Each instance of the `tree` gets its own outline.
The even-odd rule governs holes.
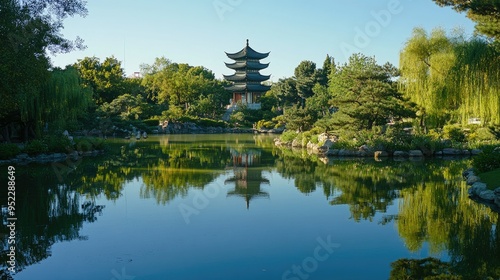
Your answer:
[[[182,108],[183,112],[198,115],[216,115],[220,113],[220,104],[226,104],[229,99],[228,93],[223,89],[223,83],[215,79],[215,75],[212,71],[201,66],[191,66],[188,64],[182,64],[174,63],[164,57],[155,59],[154,65],[141,65],[144,74],[143,85],[145,87],[149,97],[160,104],[166,104],[170,107]],[[210,107],[208,102],[213,102]],[[213,110],[210,112],[205,110]],[[198,109],[203,111],[197,111]]]
[[[308,108],[303,108],[297,104],[290,107],[287,107],[284,111],[284,118],[286,121],[286,128],[290,130],[306,131],[311,129],[313,125],[317,118],[317,112],[314,111]]]
[[[0,97],[2,101],[0,108],[0,124],[5,141],[9,141],[12,130],[11,126],[15,123],[22,125],[24,129],[23,138],[26,139],[30,136],[34,136],[42,124],[40,118],[44,109],[39,107],[43,103],[40,99],[41,92],[50,77],[48,70],[50,66],[47,51],[54,53],[70,51],[74,49],[83,47],[80,38],[73,41],[63,38],[60,31],[63,27],[62,21],[69,16],[86,15],[85,1],[79,0],[72,1],[50,0],[32,0],[28,1],[2,0],[0,4],[0,51],[0,71],[3,73],[0,78]]]
[[[48,123],[50,122],[54,129],[59,130],[65,130],[69,124],[73,123],[85,112],[92,101],[92,92],[88,89],[82,87],[78,71],[70,66],[65,69],[55,69],[50,72],[50,79],[42,91],[41,99],[43,103],[38,105],[44,110],[42,113],[41,119]]]
[[[476,30],[480,33],[496,40],[500,39],[500,2],[496,0],[432,0],[441,6],[450,6],[458,12],[467,12],[467,17],[476,22]]]
[[[80,72],[84,85],[92,89],[94,95],[94,99],[97,105],[103,104],[105,102],[110,102],[124,92],[125,88],[125,84],[124,71],[120,63],[114,56],[106,58],[101,64],[99,57],[85,57],[84,59],[80,59],[74,66]]]
[[[407,41],[400,57],[401,78],[399,82],[400,88],[406,96],[419,105],[419,114],[421,125],[428,125],[440,127],[450,120],[466,125],[469,118],[480,118],[484,125],[491,125],[500,124],[500,86],[498,78],[500,72],[499,53],[494,46],[481,38],[475,37],[466,41],[462,33],[456,33],[449,36],[441,29],[435,29],[429,34],[420,27],[413,31],[413,36]]]
[[[322,86],[326,86],[328,85],[330,73],[333,71],[335,71],[336,67],[335,61],[333,57],[329,57],[328,53],[323,63],[323,67],[320,69],[318,69],[318,84],[319,82]]]
[[[99,107],[98,111],[102,113],[106,117],[118,117],[123,120],[136,120],[140,118],[144,111],[147,104],[141,95],[134,96],[128,93],[119,96],[110,103],[105,103]]]
[[[375,125],[383,125],[392,119],[399,119],[414,116],[414,112],[411,108],[410,105],[397,90],[394,80],[398,73],[397,69],[388,63],[382,66],[376,64],[376,59],[359,54],[355,54],[349,58],[349,62],[340,68],[338,72],[334,73],[331,77],[330,86],[329,90],[332,97],[330,104],[340,109],[332,116],[345,116],[344,119],[339,118],[339,125],[343,126],[348,125],[352,129],[370,129]]]
[[[318,82],[318,75],[315,62],[309,61],[303,61],[294,69],[294,77],[296,81],[296,90],[298,95],[302,100],[302,106],[306,105],[305,104],[305,100],[309,97],[313,95],[313,90],[314,85]]]

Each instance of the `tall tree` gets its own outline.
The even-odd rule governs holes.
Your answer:
[[[105,102],[110,102],[124,92],[125,88],[125,82],[124,71],[121,66],[121,62],[112,56],[113,57],[108,57],[101,63],[99,58],[95,57],[86,57],[83,59],[78,60],[78,62],[73,66],[78,69],[83,80],[84,85],[92,89],[93,90],[95,103],[99,105]]]
[[[40,94],[50,76],[48,70],[50,64],[47,54],[47,50],[54,53],[67,52],[73,49],[83,47],[80,38],[73,41],[65,39],[60,32],[63,27],[62,21],[69,16],[86,15],[85,1],[81,0],[68,1],[56,0],[29,0],[25,1],[11,0],[1,0],[0,5],[0,52],[0,71],[3,73],[0,78],[0,97],[2,101],[0,108],[0,123],[4,140],[9,141],[10,123],[21,123],[24,127],[24,138],[28,136],[29,132],[41,125],[40,119],[42,108],[36,108],[41,105]]]
[[[467,17],[476,22],[476,30],[480,33],[496,40],[500,39],[500,2],[496,0],[432,0],[441,6],[450,6],[458,12],[467,12]]]
[[[302,106],[305,106],[305,100],[309,97],[313,95],[313,90],[314,85],[318,82],[318,74],[315,63],[311,61],[303,61],[294,69],[294,77],[296,81],[296,87],[297,93],[302,100]]]
[[[414,112],[411,106],[397,89],[397,86],[394,80],[398,75],[398,71],[395,67],[388,63],[384,65],[378,65],[374,58],[365,56],[360,54],[355,54],[349,58],[348,63],[341,67],[336,73],[331,76],[330,86],[330,90],[332,97],[330,104],[340,109],[332,116],[338,120],[340,126],[348,126],[351,128],[366,129],[370,129],[375,125],[382,125],[387,123],[391,119],[398,119],[414,116]]]
[[[420,27],[413,31],[413,36],[407,41],[400,57],[400,65],[401,71],[400,88],[409,98],[420,106],[420,113],[421,123],[433,126],[441,126],[450,120],[464,124],[467,124],[469,118],[480,117],[484,125],[500,124],[500,86],[499,82],[500,68],[499,63],[500,55],[493,45],[480,38],[474,38],[467,41],[462,34],[456,34],[449,36],[441,29],[434,30],[429,34]]]
[[[92,92],[88,89],[84,88],[81,83],[78,71],[70,66],[65,69],[55,69],[50,72],[50,78],[42,93],[41,99],[43,103],[38,106],[44,110],[41,117],[44,121],[51,124],[51,128],[58,130],[67,129],[70,124],[75,122],[80,115],[84,113],[92,101]]]

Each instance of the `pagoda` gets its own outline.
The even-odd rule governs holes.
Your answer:
[[[263,75],[258,72],[268,67],[269,63],[261,63],[260,60],[268,57],[269,53],[260,53],[251,48],[247,38],[246,47],[236,53],[226,53],[227,56],[236,62],[230,63],[225,63],[228,68],[235,70],[235,73],[231,75],[224,75],[224,78],[228,81],[232,82],[232,85],[225,88],[233,94],[229,107],[234,107],[239,102],[246,105],[251,109],[261,109],[260,96],[270,89],[270,86],[261,84],[261,82],[268,80],[271,75]]]

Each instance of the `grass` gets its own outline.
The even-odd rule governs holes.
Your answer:
[[[489,189],[493,189],[492,190],[498,187],[500,187],[500,168],[498,168],[491,171],[479,174],[477,175],[481,178],[481,182],[486,183]]]

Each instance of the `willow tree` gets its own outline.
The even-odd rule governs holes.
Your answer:
[[[480,38],[473,38],[472,40],[456,45],[455,50],[456,62],[449,76],[450,88],[460,99],[459,115],[462,123],[466,124],[471,117],[480,118],[484,125],[496,125],[500,124],[500,55],[492,45]]]
[[[441,126],[450,121],[458,123],[467,124],[469,118],[480,117],[484,124],[499,124],[499,82],[500,68],[498,62],[498,55],[492,46],[482,39],[474,38],[468,42],[460,32],[448,37],[443,29],[435,29],[429,35],[423,28],[416,28],[412,36],[406,43],[400,55],[400,67],[401,73],[400,88],[409,98],[420,106],[421,125],[427,122],[434,126]]]
[[[457,105],[452,93],[446,88],[446,79],[455,61],[455,57],[452,44],[442,29],[435,29],[429,34],[422,28],[414,29],[412,37],[407,41],[403,50],[400,55],[400,69],[401,73],[400,84],[400,89],[404,91],[407,97],[420,106],[419,113],[422,119],[422,123],[427,119],[432,121],[433,124],[441,124],[448,116],[449,111],[457,107]]]
[[[39,113],[37,119],[42,122],[46,122],[51,124],[51,128],[58,129],[67,129],[68,125],[77,120],[78,116],[84,113],[92,101],[92,90],[82,87],[78,71],[75,68],[69,67],[63,70],[61,69],[56,69],[50,72],[50,78],[41,94],[41,102],[38,103]]]

